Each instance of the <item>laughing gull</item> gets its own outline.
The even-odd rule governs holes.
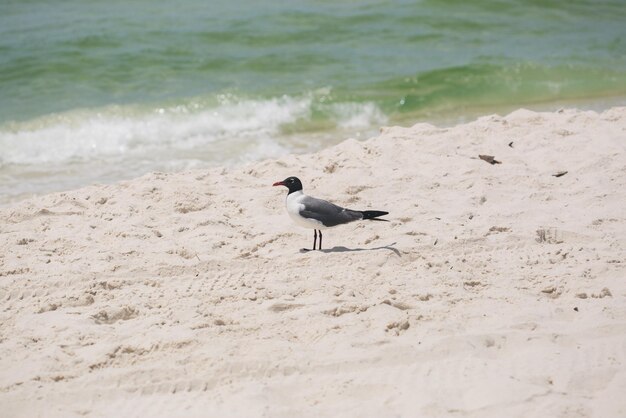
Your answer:
[[[288,213],[294,222],[300,226],[307,228],[314,229],[314,241],[313,250],[315,250],[318,232],[319,232],[319,250],[322,250],[322,234],[321,230],[343,224],[359,220],[364,220],[368,219],[378,221],[387,221],[384,219],[377,218],[388,214],[389,212],[368,210],[369,211],[360,211],[343,208],[327,201],[311,197],[304,194],[302,190],[303,188],[301,181],[296,177],[292,176],[273,184],[273,186],[284,186],[288,188],[288,192],[286,200],[286,208]]]

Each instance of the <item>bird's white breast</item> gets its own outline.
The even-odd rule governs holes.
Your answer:
[[[326,227],[319,221],[309,218],[305,218],[300,215],[300,211],[304,209],[305,205],[301,203],[305,196],[302,191],[297,191],[287,195],[286,202],[286,208],[289,215],[296,224],[302,227],[312,229],[325,229]]]

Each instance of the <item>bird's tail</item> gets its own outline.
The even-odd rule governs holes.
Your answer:
[[[364,220],[368,220],[383,221],[389,221],[385,219],[379,219],[380,216],[383,216],[388,214],[388,212],[382,211],[361,211]]]

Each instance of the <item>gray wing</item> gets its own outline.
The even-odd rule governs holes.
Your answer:
[[[306,196],[301,202],[304,206],[304,209],[299,213],[302,217],[314,219],[321,222],[325,227],[331,227],[342,224],[363,219],[363,214],[359,211],[343,208],[327,201]]]

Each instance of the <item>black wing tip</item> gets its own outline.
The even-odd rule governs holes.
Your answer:
[[[376,218],[390,214],[388,213],[390,212],[382,211],[362,211],[363,217],[363,219],[368,219],[372,220],[385,221],[384,219],[376,219]]]

